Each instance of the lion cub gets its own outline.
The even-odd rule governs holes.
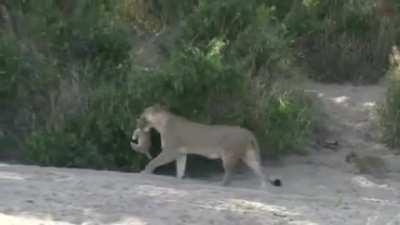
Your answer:
[[[152,158],[150,154],[151,141],[150,132],[147,132],[140,128],[136,128],[133,133],[130,144],[132,149],[137,152],[144,154],[150,159]]]
[[[364,174],[369,174],[375,177],[380,178],[384,178],[387,171],[385,162],[382,158],[375,156],[360,156],[358,155],[354,152],[350,152],[346,157],[346,162],[351,163],[352,163],[359,173]]]

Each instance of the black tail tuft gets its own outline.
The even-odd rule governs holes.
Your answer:
[[[282,183],[280,179],[276,179],[271,182],[274,186],[282,186]]]

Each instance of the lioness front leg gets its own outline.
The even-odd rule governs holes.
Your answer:
[[[176,160],[176,175],[178,179],[182,179],[184,177],[185,173],[186,166],[187,156],[186,154],[183,154],[179,156]]]
[[[156,168],[160,166],[171,162],[177,159],[178,155],[178,154],[173,153],[164,151],[162,151],[159,155],[150,161],[146,166],[142,173],[153,173]]]

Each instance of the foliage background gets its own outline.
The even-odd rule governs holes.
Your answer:
[[[389,67],[388,55],[399,36],[398,9],[400,4],[396,1],[352,0],[302,0],[258,0],[247,2],[239,0],[123,0],[119,1],[103,0],[96,1],[86,0],[0,0],[0,147],[0,158],[46,165],[139,171],[147,160],[129,149],[130,134],[135,126],[135,119],[144,107],[159,102],[169,105],[173,112],[199,122],[241,125],[254,131],[260,141],[264,156],[279,157],[289,153],[301,153],[312,140],[313,129],[318,125],[312,101],[299,87],[305,77],[326,82],[374,83],[383,77]],[[384,115],[399,109],[397,104],[387,103]],[[160,151],[156,144],[154,151]]]

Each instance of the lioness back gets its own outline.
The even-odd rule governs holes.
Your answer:
[[[230,151],[245,151],[250,143],[255,139],[253,134],[248,130],[238,126],[216,125],[206,125],[179,118],[173,118],[177,121],[171,121],[166,129],[165,142],[173,144],[175,148],[181,148],[187,153],[201,154],[203,151],[206,155],[208,151],[213,152]]]

